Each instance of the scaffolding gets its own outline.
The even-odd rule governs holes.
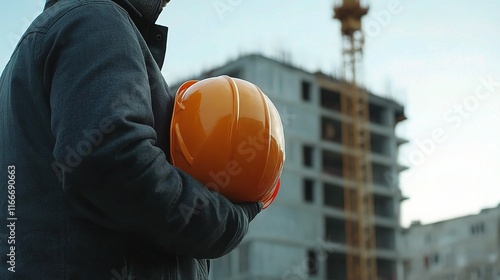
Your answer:
[[[343,61],[344,77],[348,84],[348,92],[341,95],[341,112],[351,120],[342,122],[342,141],[346,149],[343,155],[343,175],[346,182],[355,182],[354,188],[347,183],[344,188],[344,206],[347,215],[345,225],[347,251],[346,255],[347,273],[347,280],[377,280],[376,248],[375,239],[373,193],[371,189],[372,185],[372,171],[370,157],[369,103],[368,98],[368,93],[358,87],[357,71],[358,65],[361,61],[364,41],[361,25],[361,18],[368,13],[368,8],[360,5],[359,0],[344,0],[334,7],[334,18],[340,20],[343,40]]]

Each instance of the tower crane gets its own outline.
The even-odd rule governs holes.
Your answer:
[[[354,187],[346,185],[344,189],[344,201],[346,216],[346,222],[345,226],[347,251],[346,258],[347,280],[377,280],[376,248],[375,239],[373,198],[372,185],[372,170],[370,158],[370,141],[368,93],[358,87],[358,66],[361,62],[362,58],[364,39],[362,30],[361,19],[368,11],[368,7],[363,7],[358,0],[340,0],[334,6],[334,18],[341,22],[341,27],[343,50],[343,66],[345,80],[348,84],[348,93],[341,95],[341,110],[344,115],[349,117],[351,121],[343,121],[342,126],[342,141],[347,150],[343,154],[343,175],[346,182],[354,182]]]

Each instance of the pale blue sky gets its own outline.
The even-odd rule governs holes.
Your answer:
[[[500,122],[500,15],[500,0],[476,0],[365,0],[372,7],[364,22],[365,27],[371,27],[365,44],[364,81],[376,93],[403,101],[409,119],[397,128],[400,135],[411,141],[402,147],[400,160],[412,168],[400,174],[402,190],[410,199],[402,204],[402,223],[407,226],[411,220],[419,219],[426,223],[478,212],[481,208],[495,206],[500,202],[500,131],[497,127]],[[280,51],[287,51],[295,64],[311,71],[331,72],[341,67],[340,25],[332,19],[332,0],[289,1],[274,0],[172,0],[160,17],[159,23],[170,27],[167,57],[163,73],[169,82],[178,81],[235,57],[240,53],[259,52],[272,57]],[[6,64],[17,40],[34,17],[41,12],[44,1],[36,0],[29,7],[25,1],[2,0],[0,34],[0,69]]]

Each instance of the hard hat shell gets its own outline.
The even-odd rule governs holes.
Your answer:
[[[285,147],[283,127],[278,111],[268,97],[255,85],[247,81],[227,76],[220,76],[197,81],[188,81],[181,85],[177,92],[171,121],[170,148],[172,164],[191,175],[210,189],[217,191],[233,202],[263,202],[266,209],[277,195],[280,185],[280,180],[285,158]]]

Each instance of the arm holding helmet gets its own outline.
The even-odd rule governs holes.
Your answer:
[[[260,210],[262,205],[255,203],[236,205],[217,193],[210,191],[187,174],[169,164],[164,152],[155,145],[156,137],[147,69],[143,59],[144,55],[135,30],[126,13],[114,5],[99,3],[103,6],[94,10],[90,4],[69,12],[55,22],[45,35],[40,49],[48,49],[46,57],[40,56],[36,59],[45,59],[45,84],[49,87],[52,131],[54,136],[54,166],[58,173],[66,197],[77,213],[100,225],[122,233],[141,237],[159,246],[164,252],[198,258],[214,258],[224,255],[236,247],[245,235],[249,223]],[[193,205],[195,211],[186,210],[182,205]],[[91,33],[96,40],[82,38]]]

